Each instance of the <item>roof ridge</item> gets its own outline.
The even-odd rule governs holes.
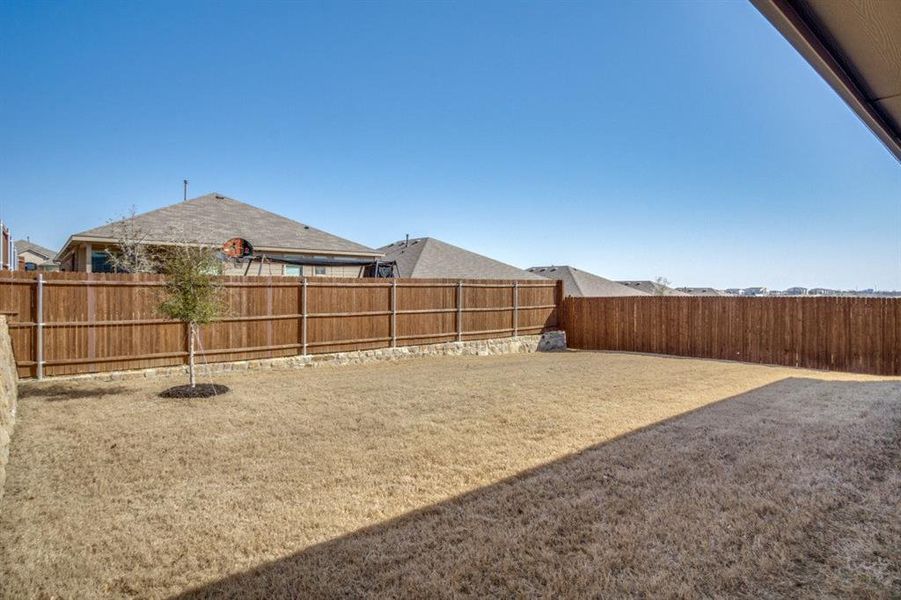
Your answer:
[[[422,258],[427,249],[434,249],[435,245],[433,244],[429,244],[430,241],[434,241],[434,238],[427,237],[423,238],[410,239],[410,242],[414,242],[417,244],[422,244],[418,251],[410,276],[411,277],[415,276],[416,272],[423,264]]]
[[[108,219],[104,224],[72,234],[76,236],[82,235],[108,225],[121,223],[131,218],[135,218],[147,216],[176,206],[194,202],[198,200],[204,199],[210,196],[216,196],[216,193],[203,194],[203,195],[158,207],[147,211],[126,216],[124,214],[121,218],[113,219]],[[131,208],[134,209],[134,204]]]
[[[567,271],[581,294],[586,294],[578,275],[585,272],[575,269],[567,265],[566,267]],[[600,277],[601,276],[593,275],[596,277]]]
[[[243,205],[258,211],[263,212],[278,218],[302,225],[307,228],[311,229],[315,229],[318,231],[324,231],[315,228],[307,224],[264,208],[259,207],[237,199],[220,194],[207,194],[206,197],[211,195],[220,200],[223,199],[228,200],[237,204]],[[188,200],[189,203],[192,200]]]
[[[33,242],[26,238],[22,238],[13,242],[18,252],[27,251],[31,251],[37,254],[43,255],[48,258],[52,258],[56,255],[56,251],[37,243]]]

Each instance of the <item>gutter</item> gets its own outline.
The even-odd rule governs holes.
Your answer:
[[[754,7],[769,21],[836,92],[895,157],[901,163],[901,132],[895,129],[881,108],[868,98],[862,83],[841,57],[829,43],[827,38],[796,7],[800,4],[795,0],[750,0]]]

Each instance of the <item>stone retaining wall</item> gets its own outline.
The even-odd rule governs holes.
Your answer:
[[[358,351],[233,362],[213,363],[207,366],[198,355],[198,376],[203,377],[209,372],[213,374],[236,371],[266,369],[288,369],[308,367],[331,366],[402,360],[411,358],[431,356],[481,356],[566,350],[565,331],[551,331],[539,335],[414,346],[409,346]],[[187,374],[187,366],[152,369],[97,373],[52,377],[50,381],[83,380],[117,381],[129,379],[181,375]]]
[[[8,462],[10,441],[16,416],[17,392],[17,382],[18,378],[5,316],[0,315],[0,499],[2,499],[6,473],[6,466]]]

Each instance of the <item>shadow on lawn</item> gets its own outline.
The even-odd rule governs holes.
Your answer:
[[[130,388],[120,385],[89,385],[81,386],[63,383],[53,384],[33,384],[21,387],[18,395],[19,399],[32,398],[41,398],[51,402],[85,399],[92,398],[96,399],[128,392]]]
[[[899,547],[898,527],[892,525],[891,473],[897,466],[900,381],[851,382],[789,378],[640,429],[500,482],[344,536],[182,594],[178,598],[228,597],[245,598],[516,596],[713,596],[886,594],[896,573],[886,572],[885,558]]]

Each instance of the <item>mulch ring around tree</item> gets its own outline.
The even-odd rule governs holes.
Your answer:
[[[169,388],[160,393],[160,397],[167,398],[207,398],[226,393],[230,388],[224,385],[208,383],[210,384],[198,384],[193,387],[189,385],[182,385]]]

